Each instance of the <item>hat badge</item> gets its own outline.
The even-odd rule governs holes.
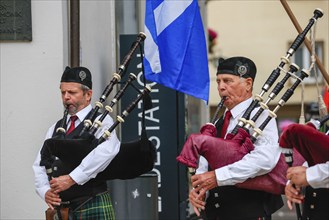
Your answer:
[[[239,69],[237,70],[239,75],[242,76],[246,74],[248,70],[247,66],[243,65],[241,65],[237,68]]]
[[[80,71],[79,73],[79,77],[81,81],[85,80],[87,76],[85,72],[84,71]]]

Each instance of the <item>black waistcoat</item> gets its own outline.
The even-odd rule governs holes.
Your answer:
[[[323,188],[315,189],[309,186],[307,187],[306,187],[304,204],[303,205],[303,220],[329,220],[329,209],[328,211],[329,205],[329,189],[325,188]]]
[[[235,220],[256,219],[259,217],[269,216],[283,206],[281,195],[274,195],[266,192],[254,190],[250,190],[234,187],[236,186],[221,186],[210,190],[209,195],[207,199],[206,206],[206,215],[208,220],[218,219],[223,220]],[[223,123],[223,118],[224,117],[220,118],[216,124],[217,131],[220,131]]]
[[[62,201],[69,201],[76,198],[87,197],[95,195],[102,192],[106,191],[107,189],[106,181],[102,180],[98,180],[97,177],[95,178],[90,180],[86,183],[82,185],[75,184],[68,189],[60,193],[60,198],[61,196]],[[53,171],[54,169],[53,176],[55,177],[68,174],[72,171],[67,169],[63,163],[57,158],[54,163],[53,166]],[[79,135],[83,128],[83,123],[80,123],[70,134],[65,137],[69,139]],[[62,119],[61,121],[60,119],[56,124],[53,135],[54,138],[56,129],[61,125],[61,123]]]

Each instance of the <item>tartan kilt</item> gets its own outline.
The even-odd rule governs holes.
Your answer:
[[[95,197],[73,212],[74,219],[79,220],[115,220],[115,215],[111,200],[111,198],[109,192],[104,192],[106,193],[99,194],[95,196]]]

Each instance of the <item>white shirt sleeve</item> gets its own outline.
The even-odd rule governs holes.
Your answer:
[[[38,195],[44,200],[45,200],[45,194],[50,188],[48,177],[46,173],[46,170],[44,166],[40,166],[41,155],[40,152],[42,148],[41,147],[34,162],[32,167],[34,172],[35,178],[35,189]],[[54,123],[48,130],[46,134],[45,140],[51,138],[54,130],[55,124]]]
[[[74,181],[78,184],[81,185],[87,182],[91,179],[96,177],[98,173],[102,171],[109,165],[112,160],[117,154],[120,148],[120,142],[118,139],[114,130],[111,134],[110,138],[99,145],[84,158],[79,166],[77,167],[69,174]],[[105,130],[108,130],[113,123],[112,117],[107,116],[103,122],[102,128],[97,131],[95,135],[97,138],[101,137]]]
[[[306,169],[306,174],[307,182],[314,188],[329,188],[329,161],[325,162],[327,163],[323,163],[312,166]]]

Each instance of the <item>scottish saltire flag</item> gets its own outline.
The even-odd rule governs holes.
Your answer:
[[[158,83],[170,88],[204,100],[208,103],[209,93],[209,76],[207,50],[205,35],[198,4],[197,0],[146,0],[145,29],[146,38],[144,44],[145,55],[144,59],[145,75],[147,80]]]

